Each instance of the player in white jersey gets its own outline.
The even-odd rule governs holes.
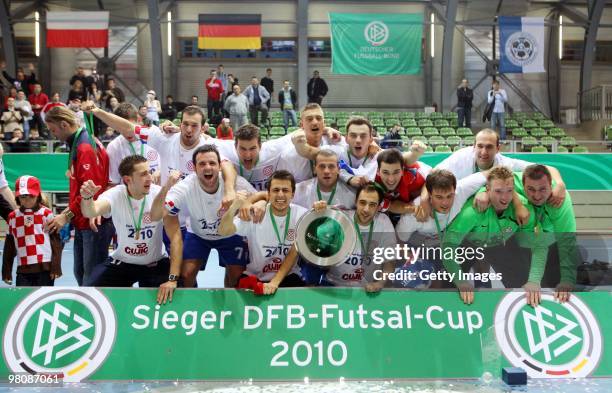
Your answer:
[[[378,212],[378,208],[383,198],[382,190],[374,183],[369,183],[357,190],[356,197],[356,210],[346,211],[353,222],[357,236],[357,240],[354,249],[344,262],[326,270],[313,267],[313,265],[304,265],[309,283],[320,285],[335,286],[364,286],[367,292],[375,292],[380,290],[385,286],[386,281],[381,273],[391,273],[394,268],[394,261],[386,260],[382,265],[373,263],[374,248],[396,247],[396,238],[394,228],[389,218],[384,214]],[[320,201],[315,204],[315,211],[321,211],[327,207],[326,201]],[[378,275],[382,279],[375,279]]]
[[[251,124],[247,124],[242,126],[234,132],[234,141],[230,140],[223,140],[215,139],[215,145],[218,147],[220,154],[233,163],[235,168],[239,175],[247,179],[252,186],[259,191],[265,191],[267,182],[270,177],[277,167],[281,151],[289,144],[291,144],[291,135],[287,135],[283,137],[261,143],[260,129],[256,126]]]
[[[352,116],[348,121],[346,128],[346,141],[348,145],[347,149],[342,151],[339,157],[341,161],[340,165],[341,169],[340,176],[343,181],[354,187],[359,187],[375,179],[378,167],[377,162],[377,155],[381,150],[378,146],[374,144],[373,131],[373,127],[368,119],[360,116]],[[410,165],[416,162],[426,149],[426,145],[419,141],[415,141],[409,151],[401,153],[405,164]]]
[[[246,195],[239,195],[222,219],[219,228],[219,232],[227,235],[236,233],[248,239],[250,261],[243,275],[238,283],[238,288],[254,289],[257,294],[274,294],[278,287],[289,287],[304,286],[300,270],[296,263],[298,259],[298,254],[295,246],[297,222],[308,210],[291,202],[296,187],[293,175],[284,170],[274,172],[267,185],[269,202],[266,207],[265,217],[261,223],[243,220],[238,217],[234,217],[246,199]]]
[[[432,241],[439,243],[439,238],[446,227],[460,211],[467,200],[486,184],[486,176],[489,171],[478,172],[457,181],[454,175],[449,171],[441,169],[435,169],[427,176],[425,184],[429,195],[432,211],[429,217],[423,222],[418,221],[413,213],[403,214],[396,227],[398,238],[405,243],[410,240],[413,244],[418,245]],[[415,204],[419,204],[419,198],[416,198]],[[414,238],[416,234],[418,239]]]
[[[131,287],[137,281],[140,287],[158,287],[169,279],[170,264],[162,242],[162,221],[163,211],[158,207],[155,212],[155,205],[159,206],[168,189],[178,180],[178,176],[172,177],[163,189],[157,185],[153,184],[147,159],[139,155],[124,157],[118,168],[124,183],[104,191],[94,202],[93,197],[102,187],[89,180],[81,186],[81,208],[84,216],[89,218],[98,216],[111,217],[117,232],[118,246],[104,263],[97,265],[85,286]]]
[[[171,251],[174,258],[175,249],[181,248],[183,261],[181,267],[181,278],[185,287],[194,287],[197,273],[200,267],[204,268],[211,250],[218,249],[220,265],[226,267],[227,276],[226,286],[233,286],[247,263],[247,252],[244,239],[240,236],[221,236],[218,232],[218,227],[222,216],[226,209],[222,202],[226,182],[220,175],[220,157],[216,147],[212,145],[205,145],[200,147],[194,152],[193,159],[195,163],[196,173],[190,175],[175,185],[169,192],[166,198],[165,205],[168,218],[166,229],[172,242]],[[184,243],[177,234],[178,228],[178,220],[175,215],[184,210],[188,211],[189,225],[184,236]],[[238,177],[236,185],[237,189],[252,193],[256,190],[243,177]]]
[[[490,169],[494,166],[503,166],[515,171],[522,171],[533,163],[522,160],[512,158],[502,155],[500,152],[499,135],[493,130],[489,129],[484,129],[476,134],[474,145],[460,149],[452,154],[436,166],[436,168],[449,170],[459,180],[473,173]],[[556,185],[550,198],[549,203],[555,207],[560,207],[564,200],[566,188],[559,172],[556,168],[547,166]]]
[[[118,170],[119,165],[124,158],[131,155],[140,155],[148,159],[150,170],[152,174],[159,170],[160,164],[159,153],[149,145],[134,136],[130,141],[121,134],[109,143],[106,148],[109,159],[109,179],[112,184],[116,185],[121,183],[121,177]],[[122,103],[115,109],[114,114],[136,124],[138,119],[138,114],[137,109],[133,104],[127,103]]]
[[[315,202],[320,201],[325,201],[327,205],[343,209],[354,209],[355,192],[343,182],[339,180],[339,175],[338,156],[332,151],[325,149],[321,149],[317,154],[315,158],[315,167],[316,177],[312,179],[306,180],[297,184],[293,203],[308,209],[312,208]]]
[[[194,106],[189,106],[183,109],[179,133],[174,126],[164,122],[163,128],[170,131],[170,135],[165,134],[157,127],[144,128],[137,126],[122,118],[99,109],[89,102],[86,107],[93,108],[94,115],[128,139],[134,138],[135,134],[141,140],[156,149],[160,156],[161,184],[165,184],[172,171],[179,171],[182,178],[194,172],[195,168],[192,157],[197,148],[203,145],[214,143],[212,139],[206,139],[201,132],[203,126],[206,122],[206,118],[200,107]],[[223,200],[223,208],[229,208],[235,196],[236,171],[231,162],[222,159],[221,166],[221,171],[225,182]],[[181,232],[184,236],[188,219],[186,213],[180,213],[179,222]],[[170,242],[166,237],[165,241],[167,248]]]
[[[317,103],[310,103],[302,108],[300,122],[301,130],[294,132],[292,136],[293,144],[289,144],[282,152],[278,166],[278,169],[284,169],[293,174],[297,183],[314,177],[314,156],[317,152],[312,152],[305,149],[299,150],[302,147],[311,147],[318,148],[323,146],[334,151],[339,155],[346,147],[346,143],[342,139],[338,144],[333,144],[339,134],[337,131],[326,127],[322,108]]]

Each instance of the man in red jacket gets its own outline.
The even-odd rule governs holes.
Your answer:
[[[43,121],[41,117],[41,111],[45,105],[49,102],[49,98],[46,94],[42,92],[42,88],[40,84],[36,83],[33,88],[34,89],[33,93],[29,95],[28,100],[32,107],[33,113],[34,113],[31,126],[37,125],[36,126],[40,132],[43,128]]]
[[[90,219],[84,217],[80,207],[81,201],[80,188],[87,180],[91,180],[101,188],[94,198],[107,189],[109,176],[109,161],[106,151],[98,139],[88,133],[84,127],[80,128],[75,113],[65,107],[54,107],[45,115],[45,121],[52,135],[67,143],[70,148],[68,170],[69,180],[69,207],[51,221],[48,227],[50,232],[58,231],[67,223],[72,221],[75,229],[74,260],[74,273],[79,285],[89,281],[89,276],[97,264],[104,263],[108,257],[108,248],[114,232],[114,228],[111,220],[98,217]]]
[[[205,81],[205,86],[208,95],[207,102],[208,118],[213,122],[221,120],[219,118],[223,104],[222,97],[224,90],[222,80],[217,78],[217,74],[216,70],[211,70],[210,74],[210,78]],[[216,117],[212,116],[216,115]]]

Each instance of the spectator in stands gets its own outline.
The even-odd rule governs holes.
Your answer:
[[[165,119],[173,120],[176,116],[178,111],[176,106],[174,102],[174,99],[172,95],[167,95],[166,99],[166,103],[162,105],[162,108],[161,117]]]
[[[147,94],[146,98],[144,102],[144,106],[146,106],[147,110],[146,114],[146,118],[150,120],[151,123],[157,126],[159,125],[159,115],[161,112],[161,104],[157,99],[156,94],[154,90],[149,90]]]
[[[25,135],[25,139],[29,139],[30,123],[33,118],[33,113],[32,108],[30,104],[26,98],[25,92],[21,90],[17,94],[17,98],[15,101],[15,108],[21,112],[23,120],[23,130]]]
[[[30,144],[31,152],[39,152],[46,148],[46,143],[41,141],[44,141],[44,138],[41,137],[38,128],[34,127],[30,129],[29,145]]]
[[[321,105],[323,97],[327,95],[328,91],[328,87],[326,83],[319,75],[319,71],[315,70],[313,73],[313,76],[308,83],[307,87],[307,91],[309,103],[316,103]]]
[[[261,121],[264,125],[267,121],[268,113],[268,109],[265,103],[269,98],[268,91],[264,87],[260,85],[257,77],[253,76],[250,85],[245,89],[244,94],[247,98],[249,102],[249,110],[252,124],[259,126],[259,112],[261,112]]]
[[[222,95],[224,91],[223,86],[221,80],[217,78],[217,74],[216,70],[210,70],[210,76],[205,82],[205,86],[207,93],[207,102],[208,118],[211,122],[216,124],[220,120],[219,118],[221,114],[221,109],[223,105],[222,99]]]
[[[149,122],[147,118],[147,107],[144,105],[138,107],[138,117],[137,124],[145,126],[149,126]]]
[[[92,91],[92,87],[95,85],[97,90],[99,91],[103,88],[102,81],[100,77],[95,68],[91,68],[91,73],[90,75],[86,77],[86,81],[85,86],[87,86],[88,90]]]
[[[261,85],[268,91],[270,98],[266,101],[266,105],[269,111],[271,104],[271,100],[272,94],[274,91],[274,82],[272,78],[271,77],[272,73],[272,69],[267,67],[266,72],[266,76],[261,79]]]
[[[9,109],[8,108],[8,99],[11,98],[16,99],[17,97],[17,89],[13,86],[12,85],[9,89],[9,93],[8,94],[5,98],[3,106],[3,110]]]
[[[217,78],[221,81],[223,88],[224,94],[223,92],[223,96],[225,99],[225,95],[232,89],[229,89],[228,84],[228,75],[224,72],[224,68],[223,64],[219,64],[217,68]]]
[[[109,101],[109,107],[107,108],[110,112],[114,112],[119,105],[120,104],[119,100],[115,97],[111,97]]]
[[[233,130],[230,124],[230,119],[226,118],[223,118],[221,122],[217,128],[216,137],[217,139],[226,140],[232,140],[234,139]]]
[[[120,103],[125,101],[125,95],[121,89],[117,87],[114,78],[107,78],[107,88],[102,96],[102,100],[105,101],[107,109],[111,109],[110,102],[111,98],[115,97],[118,101]]]
[[[297,96],[294,90],[292,89],[289,81],[285,80],[283,83],[283,87],[279,93],[279,97],[278,98],[281,110],[283,113],[283,120],[285,129],[289,128],[289,119],[291,122],[291,126],[293,127],[297,126],[297,118],[295,110],[297,106]]]
[[[28,100],[32,106],[33,114],[33,119],[30,125],[32,128],[36,127],[40,130],[43,129],[44,124],[40,114],[42,110],[49,101],[48,96],[42,92],[42,87],[39,83],[35,83],[33,87],[34,90],[32,94],[29,95]]]
[[[498,123],[500,127],[500,140],[506,140],[505,117],[505,105],[508,101],[508,97],[506,91],[500,88],[500,84],[497,80],[493,82],[492,89],[488,93],[488,103],[493,105],[491,117],[491,128],[495,130]]]
[[[68,96],[68,102],[78,98],[80,101],[84,101],[86,99],[87,95],[83,82],[79,79],[76,79],[73,84]]]
[[[89,219],[83,216],[80,206],[81,201],[80,188],[89,179],[102,188],[93,197],[97,198],[107,187],[109,174],[109,161],[106,151],[100,141],[79,126],[78,121],[73,112],[65,108],[55,107],[48,112],[45,118],[47,126],[53,135],[62,141],[66,142],[70,149],[69,206],[52,220],[48,226],[49,232],[53,233],[60,230],[66,224],[72,221],[75,228],[74,247],[74,273],[79,286],[88,281],[89,276],[97,264],[104,263],[108,257],[108,248],[114,232],[111,220],[100,217]]]
[[[110,127],[106,127],[104,134],[101,139],[100,139],[102,143],[106,145],[107,144],[116,138],[119,135]]]
[[[85,88],[89,86],[89,82],[87,77],[84,72],[84,68],[80,66],[76,68],[75,73],[71,78],[69,81],[70,86],[74,86],[74,84],[77,80],[81,81],[83,87]]]
[[[84,115],[81,109],[81,102],[82,102],[79,98],[75,98],[69,102],[68,108],[74,113],[78,121],[78,123],[82,128],[85,124],[84,117]],[[80,81],[78,81],[74,83],[78,83]]]
[[[19,128],[15,128],[12,134],[12,138],[6,142],[9,147],[11,152],[14,153],[30,152],[30,147],[28,142],[24,136],[24,132]]]
[[[231,126],[236,130],[243,125],[248,123],[247,115],[249,112],[249,105],[248,98],[243,94],[241,94],[241,90],[239,85],[234,85],[232,89],[233,90],[233,94],[227,97],[224,106],[225,111],[229,113]]]
[[[96,83],[91,83],[87,91],[88,100],[93,101],[98,105],[101,103],[102,93],[98,88],[98,87]]]
[[[11,83],[12,86],[16,88],[16,90],[24,90],[28,94],[32,92],[33,86],[36,82],[36,79],[34,71],[35,69],[33,64],[31,62],[29,65],[30,76],[26,77],[25,73],[21,67],[18,67],[15,77],[10,76],[6,71],[6,64],[4,61],[0,63],[0,69],[2,69],[2,74],[7,81]]]
[[[234,86],[239,84],[239,79],[232,74],[228,74],[228,85],[231,85],[232,89],[233,87]]]
[[[13,138],[13,131],[17,129],[21,130],[23,122],[23,117],[21,113],[15,106],[15,98],[11,97],[8,97],[7,102],[8,108],[1,114],[0,121],[3,126],[2,132],[4,140],[9,140]]]
[[[199,97],[197,95],[193,95],[191,98],[191,101],[190,106],[197,106],[197,107],[202,109],[202,108],[199,103]]]
[[[393,148],[397,148],[401,150],[402,144],[400,132],[402,131],[400,124],[396,123],[393,127],[388,130],[383,139],[380,146],[384,149]]]
[[[471,128],[471,113],[473,98],[473,90],[469,86],[467,79],[463,79],[461,84],[457,90],[457,97],[458,101],[457,105],[458,121],[458,127],[464,127]]]

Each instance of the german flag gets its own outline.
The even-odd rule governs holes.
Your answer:
[[[199,14],[198,49],[229,49],[233,50],[248,49],[261,49],[261,14]]]

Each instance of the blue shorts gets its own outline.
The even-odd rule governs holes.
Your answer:
[[[216,240],[211,240],[203,239],[193,233],[185,232],[183,244],[183,259],[195,259],[204,261],[199,270],[204,270],[210,253],[212,249],[217,249],[219,256],[219,265],[223,267],[230,265],[235,265],[246,266],[248,263],[248,248],[246,239],[238,235],[230,236],[232,237]]]
[[[166,249],[166,251],[170,256],[170,247],[171,243],[164,228],[162,234],[162,238],[164,245]],[[185,239],[186,227],[180,227],[181,235],[183,239]]]

